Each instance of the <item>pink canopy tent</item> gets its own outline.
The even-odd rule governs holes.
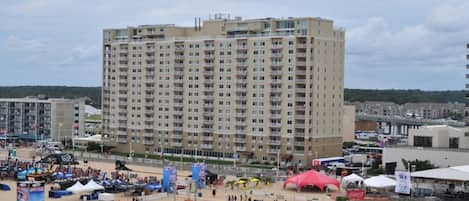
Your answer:
[[[338,188],[340,188],[340,184],[337,180],[320,173],[314,170],[310,170],[303,173],[293,176],[284,181],[283,187],[285,188],[287,184],[291,183],[296,185],[297,191],[299,191],[305,186],[315,186],[321,189],[322,191],[328,185],[334,185]]]

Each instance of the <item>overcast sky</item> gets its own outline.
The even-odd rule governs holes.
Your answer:
[[[209,14],[222,12],[245,18],[278,17],[300,17],[309,16],[333,19],[335,26],[346,28],[345,88],[390,88],[436,90],[453,89],[463,89],[465,82],[465,45],[469,40],[469,1],[444,0],[403,0],[383,1],[369,0],[315,1],[311,0],[295,1],[239,0],[235,1],[207,0],[188,1],[174,0],[122,1],[88,0],[33,0],[29,1],[13,0],[1,0],[0,5],[0,85],[56,85],[101,86],[101,49],[102,29],[148,24],[171,24],[192,26],[194,17],[208,18]]]

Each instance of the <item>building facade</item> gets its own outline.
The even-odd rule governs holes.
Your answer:
[[[355,139],[355,123],[356,125],[355,118],[355,106],[351,105],[344,105],[343,122],[343,129],[342,127],[343,133],[343,142],[353,142]]]
[[[78,135],[83,132],[84,118],[84,100],[54,99],[40,99],[33,97],[31,98],[22,98],[0,99],[0,133],[4,134],[15,135],[29,134],[37,136],[37,139],[50,138],[56,140],[71,139],[72,134]]]
[[[181,27],[173,25],[146,25],[121,29],[104,29],[103,34],[103,108],[103,132],[120,151],[193,155],[215,158],[238,158],[243,162],[275,162],[280,154],[282,164],[310,165],[315,152],[321,157],[341,155],[342,137],[344,53],[344,31],[333,27],[333,21],[319,18],[257,19],[243,20],[239,18],[231,19],[216,14],[216,18],[197,23],[192,27]]]

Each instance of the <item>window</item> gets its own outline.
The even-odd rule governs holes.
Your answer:
[[[414,146],[425,147],[432,147],[432,137],[416,136],[414,136]]]
[[[459,138],[455,137],[451,138],[449,138],[449,148],[459,148]]]

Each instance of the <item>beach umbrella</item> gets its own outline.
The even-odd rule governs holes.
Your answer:
[[[258,182],[259,182],[261,181],[257,178],[253,178],[252,177],[251,182],[255,182],[253,183]]]

